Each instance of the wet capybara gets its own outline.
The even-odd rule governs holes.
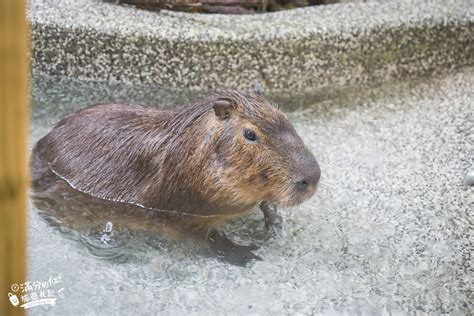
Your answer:
[[[252,259],[261,259],[251,252],[252,246],[240,246],[230,241],[224,234],[217,231],[216,227],[223,222],[246,215],[258,205],[264,212],[267,225],[274,224],[276,205],[289,206],[298,204],[314,195],[320,176],[320,169],[314,156],[307,148],[284,113],[272,105],[259,93],[249,94],[237,91],[225,90],[211,95],[183,108],[173,111],[163,110],[135,105],[112,103],[95,105],[76,112],[63,119],[44,137],[35,144],[32,157],[46,162],[50,170],[76,190],[106,200],[133,204],[159,213],[180,215],[184,223],[191,224],[193,232],[205,238],[213,249],[227,261],[238,264],[245,264]]]

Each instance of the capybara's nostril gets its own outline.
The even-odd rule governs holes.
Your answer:
[[[313,189],[317,185],[319,178],[319,176],[313,175],[311,176],[298,181],[296,181],[295,186],[296,184],[296,189],[301,192],[303,192],[309,189]]]
[[[298,180],[295,181],[295,185],[297,190],[301,192],[308,190],[308,188],[314,189],[318,183],[320,178],[321,173],[319,165],[318,165],[316,161],[315,163],[310,170],[305,170],[304,176],[297,178]]]
[[[298,191],[305,191],[309,185],[309,181],[305,179],[301,180],[296,182],[296,186]]]

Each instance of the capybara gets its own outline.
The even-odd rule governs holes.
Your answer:
[[[46,162],[51,170],[76,190],[105,200],[133,204],[161,214],[179,215],[184,223],[191,224],[193,232],[205,238],[215,252],[229,262],[245,265],[250,259],[261,259],[250,251],[255,247],[237,245],[215,229],[220,223],[246,215],[258,205],[264,212],[267,224],[272,225],[277,217],[274,213],[276,205],[289,206],[298,204],[314,195],[320,176],[320,169],[314,156],[307,148],[284,113],[271,104],[259,93],[246,93],[230,90],[222,90],[182,108],[172,111],[134,105],[114,103],[94,105],[76,112],[63,119],[44,137],[38,141],[34,148],[32,157]]]

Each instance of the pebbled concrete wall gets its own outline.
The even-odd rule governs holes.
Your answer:
[[[173,88],[210,89],[221,87],[247,88],[256,80],[261,80],[268,91],[293,92],[381,83],[390,80],[431,75],[474,64],[474,0],[405,0],[390,2],[375,2],[321,6],[257,15],[202,15],[163,11],[159,14],[115,5],[96,0],[31,0],[29,15],[32,25],[33,69],[41,73],[87,79],[140,84],[150,84]]]

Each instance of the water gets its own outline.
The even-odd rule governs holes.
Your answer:
[[[444,78],[395,84],[341,94],[327,101],[317,95],[294,100],[291,107],[311,101],[311,107],[289,112],[289,117],[320,163],[322,171],[320,188],[311,200],[297,207],[284,210],[286,237],[277,237],[265,230],[262,215],[257,211],[247,218],[231,223],[225,227],[226,233],[239,243],[252,243],[262,246],[256,253],[264,259],[245,268],[230,265],[217,259],[199,242],[171,236],[152,216],[71,192],[64,186],[64,194],[53,199],[47,196],[40,197],[50,213],[44,213],[31,206],[29,214],[29,280],[42,280],[61,274],[64,290],[55,305],[30,308],[31,315],[130,314],[295,314],[333,313],[366,314],[427,312],[462,314],[472,313],[473,235],[474,188],[463,185],[463,177],[474,165],[474,70],[469,68]],[[113,99],[157,105],[180,104],[195,97],[198,93],[180,93],[153,88],[98,84],[34,75],[33,87],[32,143],[49,131],[53,123],[71,111],[90,104]]]

